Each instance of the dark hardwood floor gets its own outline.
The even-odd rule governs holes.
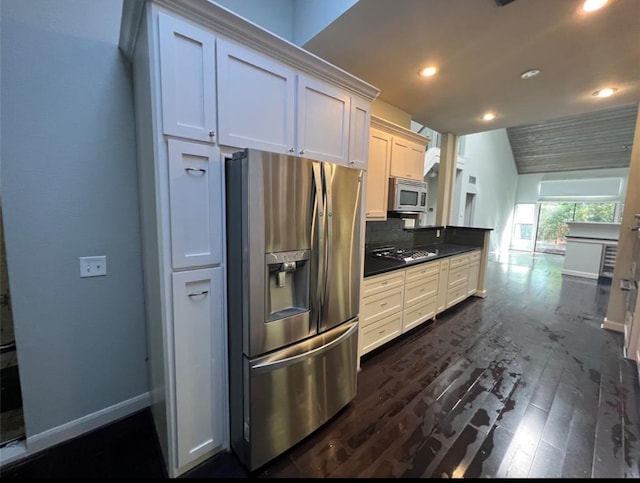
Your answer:
[[[423,477],[541,478],[545,477],[640,478],[640,392],[636,364],[622,357],[623,335],[601,329],[609,295],[610,285],[561,275],[562,255],[511,253],[507,258],[488,262],[486,285],[487,299],[471,298],[443,314],[434,322],[421,327],[363,358],[356,399],[318,431],[261,469],[249,476],[232,453],[221,453],[183,476],[188,477]],[[66,476],[113,476],[154,477],[165,476],[148,409],[111,426],[1,469],[1,477]]]

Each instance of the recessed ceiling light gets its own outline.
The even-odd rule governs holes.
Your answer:
[[[495,119],[496,118],[496,114],[491,112],[486,112],[482,117],[483,120],[486,121],[490,121]]]
[[[528,79],[537,75],[541,72],[539,69],[531,69],[522,73],[520,76],[523,79]]]
[[[419,71],[420,76],[425,77],[430,77],[436,74],[438,71],[437,67],[433,66],[429,66]]]
[[[608,97],[614,94],[618,89],[616,88],[607,87],[607,88],[600,89],[592,93],[592,95],[598,97],[603,98]]]
[[[605,6],[606,5],[608,0],[585,0],[582,7],[583,11],[588,12],[592,12],[597,10]]]

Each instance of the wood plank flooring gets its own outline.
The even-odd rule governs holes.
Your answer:
[[[557,255],[513,253],[510,259],[490,261],[487,274],[488,298],[472,298],[442,315],[428,327],[422,327],[363,359],[356,399],[332,421],[302,443],[257,472],[256,476],[345,477],[481,477],[485,478],[600,477],[640,477],[640,448],[638,424],[639,393],[636,365],[622,357],[622,335],[600,329],[608,301],[610,285],[560,275],[563,258]]]
[[[622,358],[623,335],[601,329],[609,296],[610,285],[561,275],[562,255],[513,253],[505,259],[489,261],[487,272],[487,299],[471,298],[441,315],[434,323],[423,326],[363,358],[356,399],[317,432],[251,475],[246,472],[232,453],[220,453],[183,476],[187,478],[220,477],[456,477],[475,478],[640,477],[640,392],[636,363]],[[47,451],[27,461],[0,470],[1,477],[58,476],[157,477],[165,473],[147,409],[128,419]]]

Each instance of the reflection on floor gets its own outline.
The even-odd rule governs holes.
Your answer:
[[[512,253],[505,257],[494,257],[487,266],[487,299],[471,298],[441,315],[434,323],[421,326],[363,358],[356,399],[318,431],[253,474],[247,475],[232,453],[221,453],[183,476],[188,477],[498,477],[640,478],[639,386],[636,364],[622,357],[623,335],[600,329],[608,301],[610,285],[560,275],[561,265],[556,255]],[[39,457],[2,470],[2,476],[156,476],[164,472],[152,429],[148,410],[126,420],[44,453]]]

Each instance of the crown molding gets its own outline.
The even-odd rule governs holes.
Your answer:
[[[404,127],[382,118],[372,115],[371,116],[371,126],[387,132],[390,134],[395,134],[400,135],[409,140],[425,146],[430,142],[430,138],[424,136]]]

